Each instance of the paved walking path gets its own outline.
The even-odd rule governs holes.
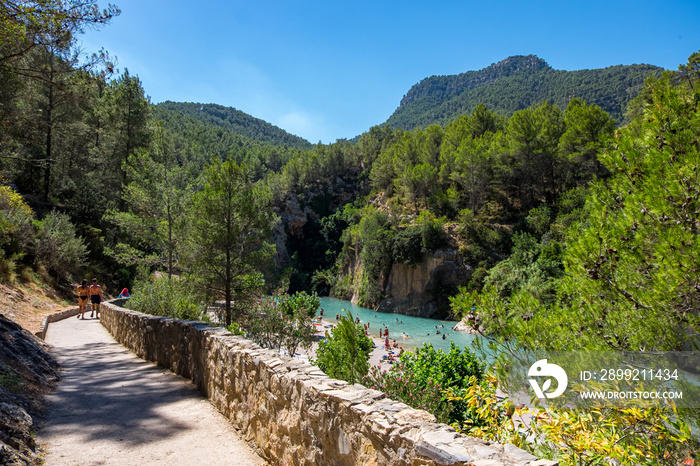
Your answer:
[[[45,425],[38,435],[38,440],[48,452],[45,459],[46,466],[63,465],[221,465],[261,465],[265,463],[240,436],[227,420],[198,392],[190,381],[135,356],[114,340],[96,319],[79,320],[73,317],[50,325],[46,339],[53,347],[53,353],[63,366],[62,379],[55,393],[47,397],[49,408]]]

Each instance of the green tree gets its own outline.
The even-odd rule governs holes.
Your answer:
[[[25,180],[43,179],[42,187],[32,186],[47,200],[54,181],[53,167],[61,156],[65,157],[71,145],[66,138],[72,131],[64,127],[80,117],[77,102],[81,96],[80,74],[102,63],[111,69],[108,57],[104,51],[82,60],[74,37],[86,28],[108,23],[113,17],[119,14],[119,9],[110,5],[106,10],[100,10],[92,0],[78,2],[58,1],[20,1],[4,2],[0,8],[0,35],[3,39],[0,46],[0,80],[9,91],[1,96],[4,116],[3,126],[7,125],[10,134],[16,131],[16,137],[24,142],[25,150],[15,151],[1,155],[24,164]],[[28,112],[40,115],[33,123],[31,133],[17,128],[26,117],[18,117],[17,112]],[[19,99],[20,90],[28,93]]]
[[[583,220],[572,225],[567,234],[563,257],[566,273],[556,285],[556,300],[544,303],[538,294],[520,286],[504,299],[495,286],[488,286],[482,292],[462,293],[453,299],[453,310],[464,315],[473,327],[503,343],[509,342],[531,348],[555,350],[582,349],[643,351],[662,350],[683,350],[694,346],[700,318],[697,311],[700,301],[700,235],[700,207],[697,172],[700,165],[700,114],[699,110],[700,94],[685,82],[675,86],[669,74],[651,86],[649,104],[645,106],[642,116],[628,127],[619,130],[609,149],[601,153],[601,160],[612,175],[609,179],[596,182],[589,190]],[[551,249],[544,258],[556,264],[559,253]]]
[[[224,323],[229,326],[251,300],[262,291],[264,283],[261,268],[274,254],[274,245],[266,242],[277,219],[272,211],[270,191],[250,181],[247,168],[230,161],[215,163],[207,168],[204,175],[204,189],[194,195],[189,214],[189,229],[186,246],[187,262],[193,277],[209,296],[225,300]]]
[[[369,371],[369,358],[373,344],[372,340],[365,333],[361,325],[356,324],[350,311],[347,316],[342,316],[335,329],[320,342],[317,352],[317,358],[315,362],[323,371],[331,377],[347,381],[352,384],[359,382]]]
[[[570,175],[573,179],[566,180],[571,186],[589,181],[593,177],[600,178],[607,175],[607,171],[598,158],[598,154],[605,146],[607,140],[612,137],[615,126],[614,121],[606,112],[596,105],[589,104],[576,98],[570,101],[565,111],[565,117],[566,130],[560,139],[559,146],[564,157],[568,159],[570,163],[575,164],[578,168],[570,170]]]
[[[108,140],[105,145],[112,151],[111,156],[104,160],[112,165],[104,168],[109,171],[104,176],[105,181],[111,181],[112,185],[111,189],[119,200],[118,206],[121,211],[126,210],[126,201],[124,197],[124,190],[128,184],[128,168],[132,161],[132,156],[137,149],[147,149],[152,134],[148,126],[148,122],[150,114],[150,104],[138,77],[130,75],[129,71],[125,70],[123,74],[111,83],[104,96],[106,103],[108,131],[105,135]],[[108,173],[117,174],[108,177]]]
[[[36,249],[37,261],[42,265],[59,280],[64,273],[76,274],[85,263],[87,252],[86,246],[82,238],[77,235],[75,228],[67,215],[53,211],[46,216],[40,223]]]
[[[557,150],[560,138],[565,130],[564,119],[560,108],[546,102],[540,106],[515,112],[509,121],[507,132],[513,156],[517,165],[514,183],[519,187],[521,199],[526,207],[532,207],[542,200],[547,200],[550,204],[555,199],[558,191],[557,167],[560,162]]]
[[[179,234],[184,226],[179,225],[180,215],[191,195],[192,188],[190,182],[194,177],[192,166],[178,163],[177,155],[165,137],[162,124],[157,124],[151,150],[137,149],[126,167],[129,182],[124,188],[124,197],[127,207],[125,211],[111,209],[104,218],[119,227],[120,234],[124,239],[108,250],[119,262],[128,266],[141,265],[165,267],[170,279],[176,259],[176,249],[180,241]]]
[[[389,218],[387,214],[369,206],[356,228],[359,233],[356,246],[360,248],[360,256],[363,266],[363,270],[359,292],[361,305],[375,305],[381,297],[381,290],[391,267],[391,242],[394,232],[389,222]]]
[[[100,10],[98,6],[94,0],[72,1],[58,0],[54,1],[30,0],[4,1],[0,6],[0,65],[19,61],[34,49],[38,47],[47,47],[59,40],[59,34],[70,38],[77,33],[81,33],[87,28],[106,24],[115,16],[120,15],[120,10],[111,4],[105,9]]]

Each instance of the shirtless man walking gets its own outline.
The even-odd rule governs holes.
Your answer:
[[[99,311],[100,313],[99,307],[102,300],[102,291],[100,285],[97,284],[97,278],[92,278],[92,284],[89,289],[90,289],[91,307],[92,307],[91,318],[92,318],[94,313],[96,313],[99,320]]]

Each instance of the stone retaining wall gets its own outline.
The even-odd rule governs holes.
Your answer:
[[[287,358],[219,328],[202,323],[152,316],[120,308],[112,302],[102,304],[101,323],[116,339],[139,356],[191,379],[221,413],[228,417],[247,439],[254,441],[270,464],[291,465],[313,464],[326,465],[455,465],[495,466],[499,465],[556,466],[554,462],[539,459],[512,445],[499,445],[460,435],[447,425],[437,423],[431,414],[389,399],[381,392],[330,378],[317,368],[303,361]]]
[[[55,313],[45,317],[43,320],[39,331],[34,334],[43,340],[45,340],[49,325],[51,323],[57,322],[64,319],[78,315],[80,311],[78,307],[77,307]]]

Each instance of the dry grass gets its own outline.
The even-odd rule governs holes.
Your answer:
[[[77,306],[77,300],[69,300],[53,289],[30,282],[17,286],[0,283],[0,313],[17,323],[30,332],[35,333],[39,331],[43,320],[46,316],[63,310]]]

